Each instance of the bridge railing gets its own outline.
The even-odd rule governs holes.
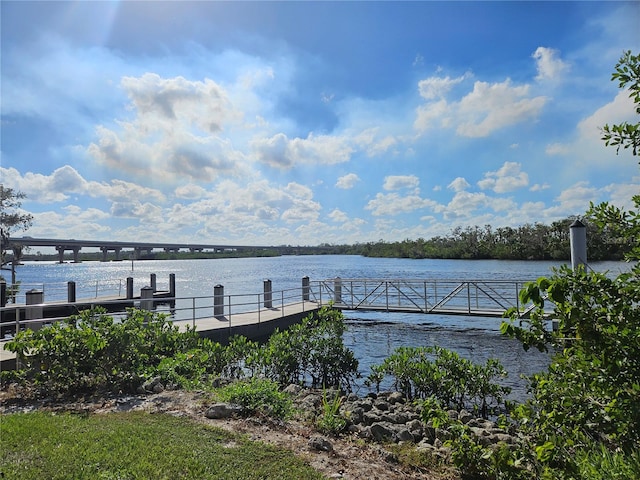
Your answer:
[[[313,299],[321,304],[333,303],[337,308],[353,310],[369,310],[400,311],[430,313],[498,316],[513,307],[525,312],[527,307],[520,304],[519,293],[527,281],[501,280],[453,280],[431,279],[410,279],[334,278],[315,282],[312,288]]]

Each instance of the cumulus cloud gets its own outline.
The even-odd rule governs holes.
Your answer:
[[[384,179],[383,189],[388,190],[397,190],[407,188],[414,188],[418,187],[419,183],[419,179],[414,175],[402,175],[398,176],[386,176]]]
[[[337,181],[335,187],[343,189],[349,189],[353,188],[360,179],[357,174],[350,173],[343,176],[339,177]]]
[[[348,139],[344,137],[324,135],[315,136],[312,132],[306,139],[300,138],[289,139],[285,133],[279,133],[269,138],[254,140],[251,145],[258,160],[271,166],[282,169],[289,169],[299,164],[324,164],[328,165],[346,162],[350,160],[353,150]]]
[[[439,79],[435,77],[421,81],[420,94],[427,102],[416,109],[415,129],[422,133],[431,128],[455,128],[458,135],[468,137],[485,137],[498,130],[538,117],[547,100],[545,96],[532,96],[529,84],[514,85],[509,78],[499,83],[476,81],[473,86],[473,90],[462,97],[459,101],[450,102],[444,96],[455,83],[463,82],[466,76],[453,80],[447,77]]]
[[[77,170],[68,164],[53,171],[50,175],[28,172],[22,175],[15,169],[8,169],[0,168],[0,172],[5,183],[27,194],[28,199],[42,203],[62,202],[69,199],[70,195],[80,195],[95,198],[101,198],[111,201],[127,200],[131,198],[146,199],[162,202],[167,198],[159,190],[116,179],[106,182],[88,181],[81,176]]]
[[[206,193],[205,189],[197,185],[191,183],[177,187],[174,191],[174,195],[178,198],[189,199],[195,199],[203,197]]]
[[[445,77],[432,77],[419,81],[418,85],[418,89],[421,97],[427,100],[430,100],[444,98],[449,91],[456,85],[459,84],[470,75],[466,74],[465,75],[452,79],[449,76]]]
[[[539,81],[550,80],[556,80],[569,70],[569,65],[559,58],[559,53],[557,50],[545,47],[538,47],[532,56],[536,61],[538,74],[535,79]]]
[[[119,128],[113,129],[101,125],[96,128],[96,141],[90,144],[86,151],[96,160],[114,170],[128,172],[140,176],[154,175],[158,180],[171,181],[187,177],[195,181],[210,181],[222,174],[241,174],[242,154],[234,149],[230,141],[219,136],[226,125],[239,121],[241,115],[232,105],[224,89],[208,78],[203,81],[191,81],[181,77],[165,79],[156,74],[147,73],[140,77],[124,77],[121,83],[129,98],[135,115],[134,120],[118,122]]]
[[[343,223],[348,221],[348,217],[346,213],[336,208],[332,211],[328,215],[331,220],[338,223]]]
[[[458,112],[461,120],[456,130],[459,135],[469,137],[485,137],[497,130],[528,120],[536,118],[540,113],[548,98],[540,96],[531,98],[529,85],[512,86],[510,78],[501,83],[475,82],[473,91],[460,100]]]
[[[458,177],[452,181],[447,187],[447,188],[452,190],[455,192],[460,192],[470,187],[470,184],[462,177]]]
[[[413,194],[402,196],[396,193],[392,193],[386,194],[378,193],[374,199],[370,200],[364,208],[371,211],[373,216],[394,215],[410,212],[427,207],[437,208],[437,203],[431,200],[421,198],[418,194]]]
[[[490,189],[497,193],[506,193],[528,185],[529,181],[527,173],[521,171],[521,165],[516,162],[505,162],[501,168],[496,171],[485,173],[485,178],[477,183],[482,190]]]

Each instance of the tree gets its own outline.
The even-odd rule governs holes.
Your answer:
[[[503,322],[502,331],[521,340],[526,350],[532,346],[545,350],[551,347],[555,351],[548,371],[531,377],[532,399],[516,411],[515,418],[531,440],[530,451],[536,451],[539,471],[557,479],[559,470],[572,478],[579,478],[580,465],[573,460],[578,452],[594,458],[606,451],[608,455],[634,456],[640,440],[640,263],[640,194],[633,197],[636,211],[628,211],[606,203],[590,206],[586,216],[608,235],[631,247],[626,259],[636,262],[628,272],[613,276],[580,267],[573,271],[567,267],[556,270],[552,276],[527,285],[520,295],[523,305],[531,302],[535,306],[528,319],[519,318],[519,313],[512,309],[510,322]],[[620,88],[628,88],[636,106],[635,111],[640,116],[640,56],[625,52],[616,66],[611,80],[618,80]],[[605,145],[630,150],[633,156],[638,156],[640,123],[622,124],[603,127]],[[558,329],[552,332],[547,328],[548,320],[544,307],[549,300],[553,302],[554,310],[552,318],[558,322]]]
[[[630,97],[636,105],[635,109],[636,114],[640,115],[640,55],[632,55],[631,51],[627,51],[621,57],[612,76],[612,81],[618,81],[621,89],[628,88]],[[632,155],[637,156],[640,145],[640,123],[631,124],[624,121],[623,123],[610,126],[607,124],[602,128],[603,134],[602,138],[605,142],[605,145],[615,147],[618,154],[621,146],[624,149],[632,148]]]
[[[0,266],[5,267],[3,266],[10,262],[6,260],[6,252],[11,248],[14,254],[11,260],[12,281],[12,285],[15,284],[15,266],[22,252],[22,248],[17,246],[12,246],[9,241],[10,236],[12,232],[27,230],[32,225],[33,216],[21,210],[22,200],[26,198],[26,194],[4,186],[0,183]]]

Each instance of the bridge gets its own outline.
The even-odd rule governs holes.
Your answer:
[[[63,263],[65,251],[72,251],[74,264],[79,262],[79,253],[82,248],[99,248],[102,252],[102,261],[106,261],[109,250],[115,252],[116,260],[121,260],[120,255],[123,250],[133,250],[134,259],[138,259],[145,253],[149,253],[155,249],[160,249],[166,252],[177,252],[181,250],[187,250],[191,252],[200,252],[206,250],[217,252],[232,251],[239,251],[249,249],[272,249],[280,247],[232,245],[210,244],[163,243],[90,240],[62,239],[56,239],[25,237],[10,237],[6,243],[11,247],[54,247],[59,254],[59,263]]]

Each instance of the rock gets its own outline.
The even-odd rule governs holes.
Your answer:
[[[474,417],[472,414],[467,411],[463,409],[459,412],[458,416],[458,420],[464,424],[466,424],[470,422]]]
[[[333,446],[330,441],[325,438],[317,435],[310,438],[308,443],[309,447],[313,450],[329,452],[333,451]]]
[[[302,389],[303,388],[299,385],[295,384],[291,384],[285,388],[284,391],[285,392],[292,395],[297,395]]]
[[[389,411],[390,409],[390,404],[386,400],[378,398],[373,404],[376,409],[383,411]]]
[[[398,442],[412,442],[415,440],[412,434],[407,429],[403,429],[398,432],[395,435],[394,439]]]
[[[387,398],[388,402],[393,405],[398,403],[403,404],[405,403],[405,399],[403,395],[399,392],[392,392]]]
[[[395,436],[396,432],[393,425],[387,422],[379,422],[371,425],[370,430],[372,437],[377,441],[387,441],[393,439]]]
[[[210,419],[218,419],[229,418],[243,413],[243,409],[241,406],[224,403],[217,403],[210,406],[205,413],[205,416]]]

